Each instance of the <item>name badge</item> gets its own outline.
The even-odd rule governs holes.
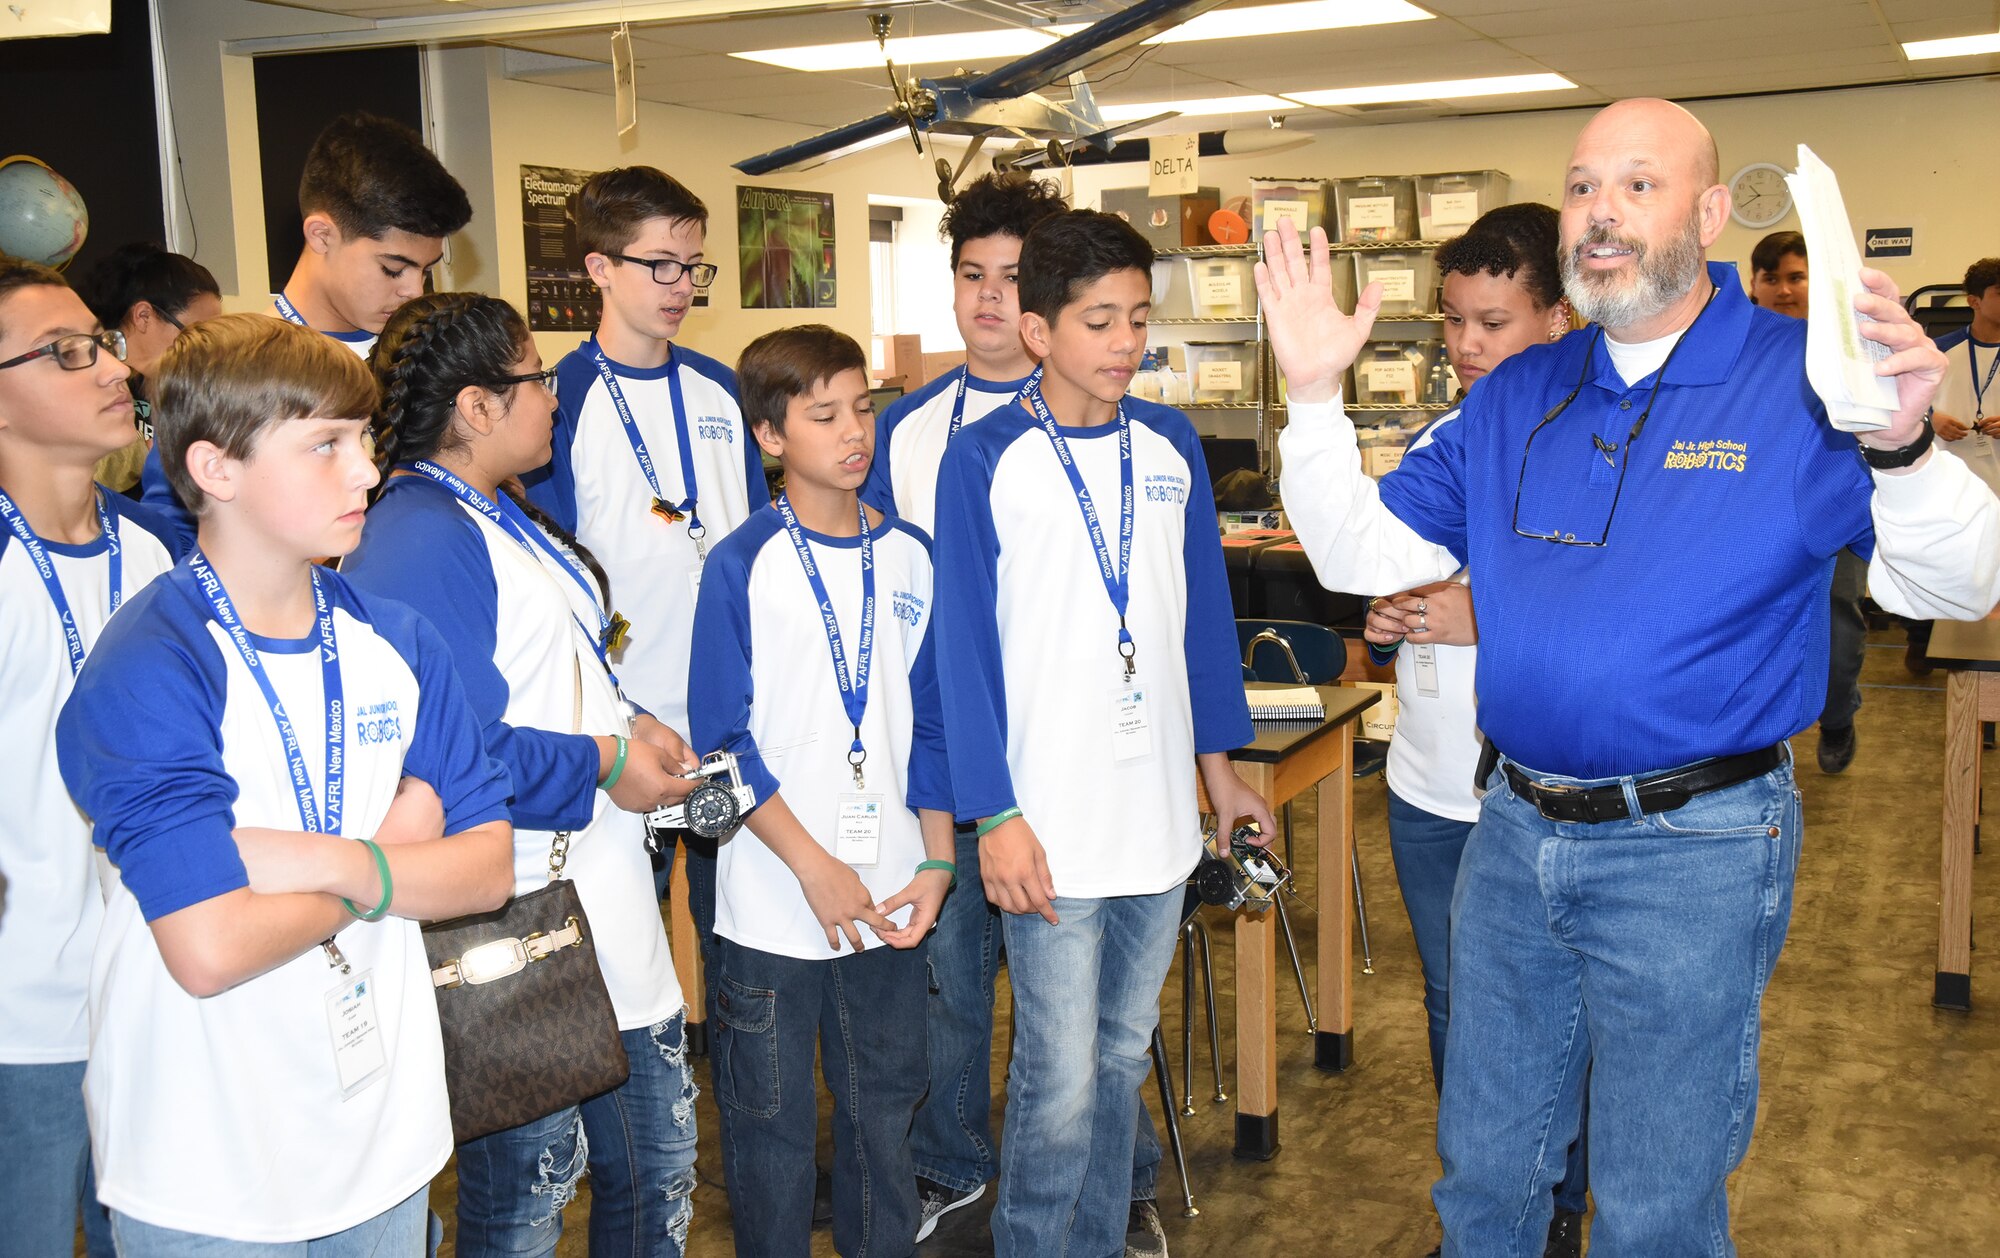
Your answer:
[[[1111,733],[1114,758],[1121,762],[1143,758],[1152,754],[1148,689],[1144,685],[1134,682],[1116,687],[1111,696]]]
[[[1963,440],[1969,453],[1982,457],[1988,455],[1991,450],[1992,443],[1991,439],[1984,430],[1975,427],[1971,429]]]
[[[1417,690],[1422,697],[1437,698],[1440,692],[1435,644],[1422,644],[1414,647],[1413,656]]]
[[[691,605],[697,605],[702,578],[702,567],[699,563],[688,574],[688,581]]]
[[[325,1005],[338,1081],[344,1100],[351,1098],[386,1074],[386,1055],[375,1004],[372,970],[346,977],[325,995]]]
[[[842,863],[859,868],[873,868],[879,861],[884,815],[883,795],[875,794],[846,793],[838,796],[835,832],[835,855]]]

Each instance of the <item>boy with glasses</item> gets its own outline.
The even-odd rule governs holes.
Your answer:
[[[59,274],[40,266],[0,259],[0,642],[0,744],[10,749],[0,768],[0,1009],[0,1130],[34,1156],[17,1157],[7,1253],[70,1254],[82,1205],[88,1252],[95,1258],[112,1252],[104,1211],[97,1204],[81,1085],[90,1043],[87,1007],[91,958],[105,910],[86,821],[72,802],[55,763],[53,728],[88,652],[120,605],[172,565],[164,528],[144,509],[92,482],[94,465],[130,441],[134,416],[122,333],[105,331]]]

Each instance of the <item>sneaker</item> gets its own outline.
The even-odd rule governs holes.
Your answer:
[[[954,1210],[977,1201],[984,1193],[985,1185],[980,1185],[967,1192],[962,1192],[918,1175],[917,1184],[920,1212],[920,1224],[915,1238],[919,1243],[928,1238],[935,1230],[942,1216]]]
[[[1557,1209],[1549,1227],[1543,1258],[1581,1258],[1583,1234],[1583,1217],[1580,1213]]]
[[[832,1181],[830,1171],[816,1168],[814,1201],[811,1225],[815,1230],[828,1227],[832,1224],[834,1216]]]
[[[1833,775],[1843,772],[1853,761],[1857,747],[1855,728],[1851,725],[1838,728],[1821,725],[1817,752],[1818,766],[1823,773]]]
[[[1155,1202],[1151,1200],[1133,1200],[1130,1205],[1124,1254],[1128,1258],[1167,1258],[1168,1250],[1162,1222]]]

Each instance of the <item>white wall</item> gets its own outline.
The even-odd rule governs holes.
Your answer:
[[[1807,143],[1836,170],[1855,228],[1915,226],[1915,256],[1881,264],[1901,286],[1959,280],[1968,261],[2000,253],[2000,216],[1994,209],[1994,173],[1986,147],[1967,138],[2000,114],[2000,79],[1698,102],[1690,108],[1716,135],[1724,178],[1755,160],[1794,167],[1798,143]],[[1318,133],[1312,145],[1272,156],[1202,159],[1200,179],[1228,196],[1243,194],[1251,176],[1314,177],[1499,169],[1511,175],[1512,199],[1559,204],[1563,171],[1574,136],[1590,115],[1583,110],[1352,128]],[[1076,168],[1077,203],[1094,205],[1103,187],[1143,185],[1147,170],[1141,163]],[[1747,267],[1749,252],[1761,235],[1730,222],[1710,257]],[[1796,213],[1767,230],[1799,230]]]
[[[938,230],[945,208],[934,195],[926,198],[871,196],[872,203],[899,205],[904,216],[897,226],[895,246],[896,327],[873,329],[879,335],[920,334],[925,352],[933,353],[964,350],[952,311],[951,260],[949,243],[939,238]]]

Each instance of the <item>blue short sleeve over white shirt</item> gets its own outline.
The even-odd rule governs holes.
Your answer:
[[[871,506],[905,520],[928,533],[935,534],[937,481],[946,449],[952,439],[953,411],[960,412],[960,432],[1013,399],[1027,379],[990,381],[971,374],[965,367],[934,379],[916,391],[894,401],[878,418],[873,461],[861,495]],[[963,406],[958,405],[960,379],[964,380]]]

